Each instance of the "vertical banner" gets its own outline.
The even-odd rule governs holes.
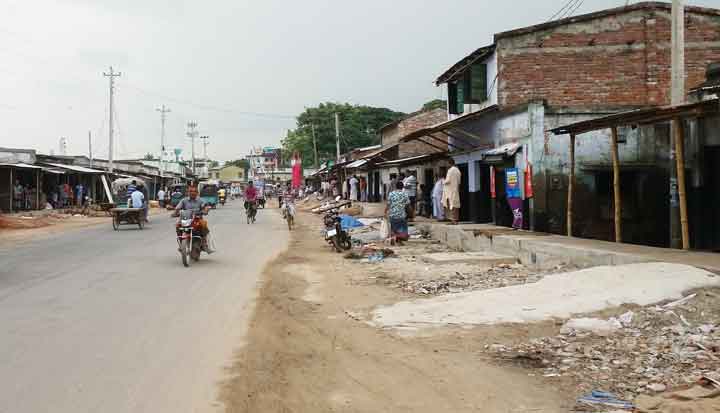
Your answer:
[[[522,192],[520,187],[519,172],[518,168],[506,168],[505,173],[506,195],[508,199],[513,198],[518,198],[522,199]]]
[[[293,156],[293,158],[291,162],[292,166],[292,188],[297,189],[301,186],[302,182],[302,172],[301,159],[299,153],[296,151]]]
[[[529,145],[525,145],[523,149],[525,163],[524,176],[524,186],[525,198],[529,199],[534,197],[532,181],[533,174],[532,173],[532,166],[529,160],[529,156],[528,151]]]
[[[494,166],[490,166],[490,190],[491,198],[494,199],[496,198],[496,194],[495,175],[495,171]]]

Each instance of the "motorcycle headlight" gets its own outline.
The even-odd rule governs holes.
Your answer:
[[[181,220],[181,226],[186,227],[190,226],[192,222],[192,220],[190,219],[185,219]]]

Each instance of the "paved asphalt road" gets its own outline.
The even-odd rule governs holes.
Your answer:
[[[261,210],[256,225],[246,225],[240,200],[222,208],[211,212],[209,220],[219,251],[211,256],[205,255],[189,269],[182,266],[174,237],[174,220],[164,214],[154,216],[150,225],[141,231],[129,226],[113,232],[110,223],[30,242],[15,248],[0,245],[0,413],[69,412],[134,412],[171,413],[219,411],[222,407],[217,401],[218,384],[225,378],[224,368],[231,364],[233,352],[242,343],[262,267],[287,245],[288,230],[276,211]]]

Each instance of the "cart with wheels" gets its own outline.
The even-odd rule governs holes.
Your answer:
[[[117,231],[121,225],[138,225],[138,228],[142,230],[144,227],[145,221],[144,208],[113,208],[109,210],[112,215],[112,221],[113,229]]]

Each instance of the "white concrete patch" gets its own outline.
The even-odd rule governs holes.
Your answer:
[[[486,252],[441,252],[422,255],[418,257],[425,262],[437,265],[460,264],[471,264],[490,267],[505,264],[509,265],[517,263],[517,258],[512,256],[502,255]]]
[[[686,265],[665,263],[642,263],[617,266],[603,266],[549,276],[536,283],[502,288],[447,295],[430,299],[401,302],[391,306],[381,307],[372,312],[372,322],[379,327],[435,326],[446,324],[464,325],[473,324],[521,323],[541,321],[556,318],[568,318],[575,314],[594,312],[624,304],[648,305],[667,300],[681,298],[683,292],[691,289],[710,286],[720,286],[720,278],[709,272]]]

